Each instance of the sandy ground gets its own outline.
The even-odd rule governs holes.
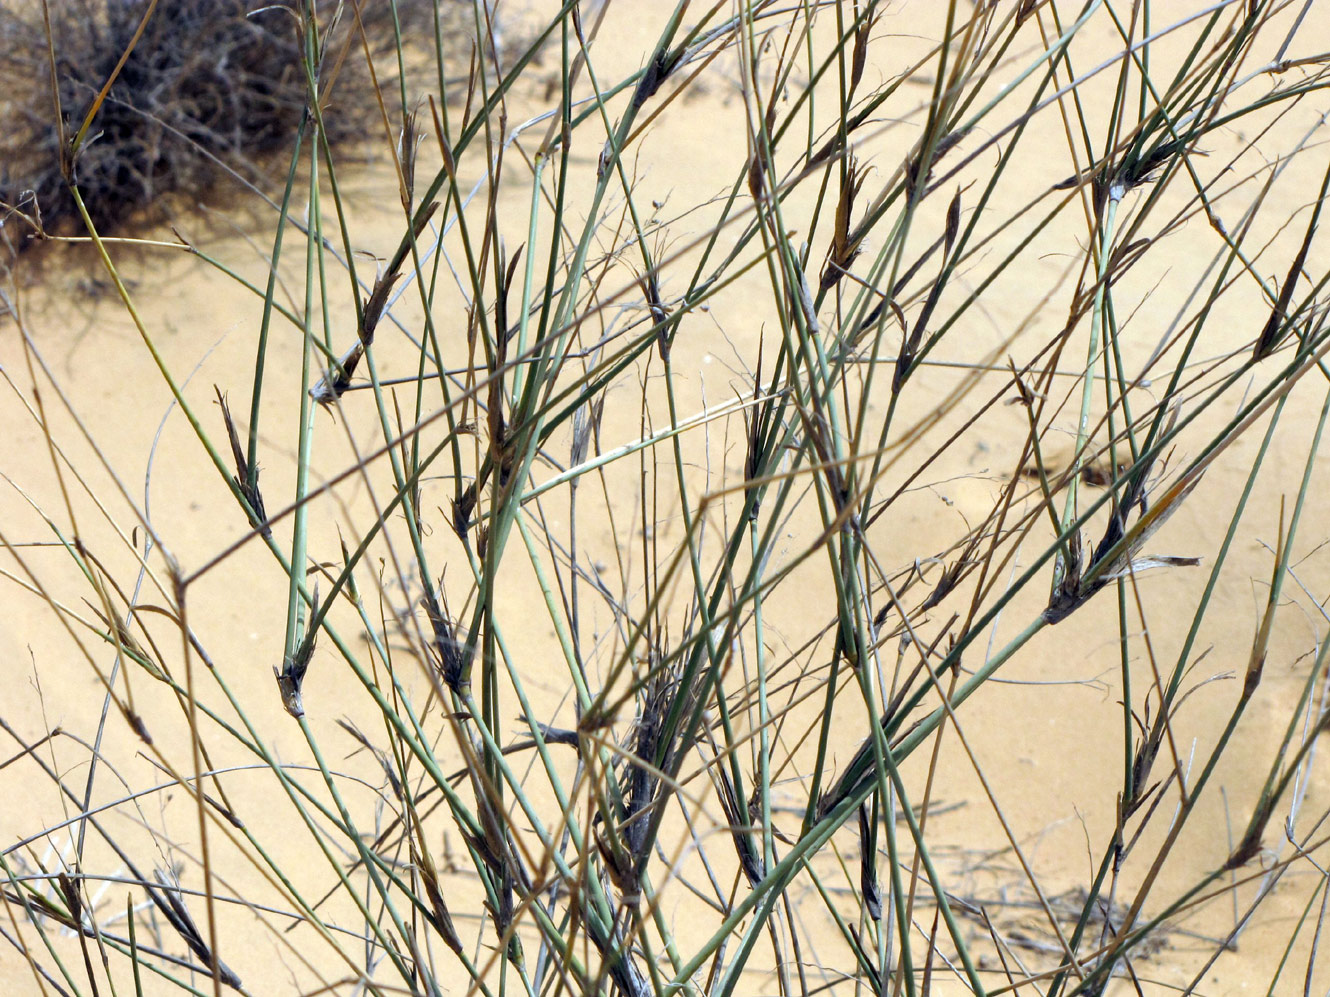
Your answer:
[[[90,837],[89,865],[129,879],[169,866],[197,888],[197,829],[190,800],[157,765],[166,759],[189,771],[190,744],[179,704],[139,675],[128,686],[153,740],[145,745],[113,709],[101,724],[114,655],[79,627],[63,628],[45,602],[52,598],[82,620],[95,620],[94,592],[51,538],[44,516],[94,551],[105,577],[139,592],[133,601],[166,606],[171,594],[159,550],[142,576],[129,547],[144,548],[130,505],[139,508],[185,571],[196,571],[248,531],[94,256],[76,246],[46,252],[41,272],[20,266],[17,301],[35,352],[25,356],[14,319],[0,322],[3,529],[6,606],[0,625],[6,679],[0,716],[28,744],[58,726],[64,735],[38,750],[80,794],[94,741],[105,759],[94,797],[105,802],[157,786],[100,818],[131,846],[136,872]],[[1027,941],[1032,959],[1051,939],[975,768],[976,762],[1050,902],[1076,901],[1113,824],[1123,754],[1116,609],[1107,591],[1090,609],[1036,637],[959,715],[974,762],[953,736],[942,742],[931,829],[953,895],[987,904],[1004,933]],[[1317,457],[1307,519],[1295,556],[1301,585],[1279,611],[1264,682],[1215,777],[1224,790],[1209,792],[1145,912],[1224,862],[1270,765],[1327,623],[1319,608],[1330,578],[1323,542],[1330,467]],[[245,420],[261,301],[208,263],[177,250],[115,248],[116,258],[151,340],[215,443],[224,441],[214,384]],[[1291,397],[1257,494],[1196,645],[1198,660],[1167,751],[1203,759],[1232,709],[1264,599],[1283,498],[1295,494],[1324,391],[1310,376]],[[299,766],[314,760],[272,685],[285,614],[285,578],[259,543],[248,542],[190,585],[186,610],[221,679],[278,758]],[[744,155],[746,122],[733,66],[722,59],[655,123],[635,165],[641,203],[658,202],[664,241],[685,245],[711,215],[683,211],[723,195]],[[935,556],[993,504],[1020,447],[1022,414],[1002,407],[924,478],[873,536],[879,557],[892,566]],[[758,341],[774,320],[761,276],[729,287],[680,337],[676,359],[688,412],[745,392]],[[973,357],[1014,339],[1017,355],[1058,327],[1071,290],[1061,276],[1085,229],[1072,212],[1041,237],[1041,250],[988,292],[967,333]],[[279,914],[240,908],[223,914],[220,954],[255,993],[293,993],[347,972]],[[1260,870],[1291,854],[1281,828],[1271,828],[1263,861],[1216,883],[1217,898],[1169,924],[1135,967],[1148,994],[1183,986],[1261,887]],[[37,835],[8,859],[11,872],[55,867],[72,849],[66,820],[78,811],[27,758],[0,769],[0,833],[6,845]],[[1311,859],[1299,861],[1196,992],[1263,992],[1320,874]],[[336,879],[271,778],[236,772],[222,780],[233,810],[310,896],[319,897]],[[1222,537],[1230,497],[1243,486],[1256,436],[1233,446],[1158,538],[1167,553],[1211,555]],[[374,780],[374,765],[335,724],[344,716],[373,731],[372,703],[326,654],[305,696],[312,726],[341,769]],[[356,249],[367,258],[388,254],[403,231],[391,173],[382,155],[367,152],[344,165]],[[581,538],[586,562],[610,566],[639,554],[643,516],[628,467],[608,484],[617,525],[592,501]],[[207,221],[184,213],[178,223],[213,259],[260,283],[272,227],[265,218],[232,232],[224,210]],[[1141,580],[1161,661],[1170,663],[1207,571],[1164,572]],[[600,35],[598,72],[615,79],[641,62],[661,27],[654,4],[619,4]],[[354,475],[312,507],[311,557],[338,561],[338,530],[364,521],[381,497]],[[770,602],[771,644],[784,658],[832,617],[832,597],[800,587],[797,574]],[[348,438],[373,439],[370,393],[354,392],[340,417],[319,416],[317,473],[330,477],[356,463]],[[1144,302],[1130,329],[1129,355],[1146,356],[1181,303],[1154,272],[1134,275],[1121,294]],[[570,720],[563,672],[546,666],[554,633],[540,613],[515,650],[552,718]],[[271,508],[285,506],[294,483],[293,422],[274,408],[260,451]],[[642,369],[610,392],[599,444],[604,450],[642,435],[634,384]],[[300,337],[279,322],[270,360],[270,398],[298,398]],[[1293,212],[1315,192],[1325,156],[1307,155],[1270,192],[1271,217]],[[229,893],[270,896],[262,872],[219,835],[211,843]],[[1212,232],[1196,218],[1168,237],[1174,277],[1214,252]],[[1269,313],[1257,297],[1223,317],[1233,341],[1205,343],[1209,356],[1250,339]],[[690,443],[720,470],[742,459],[735,420]],[[464,362],[463,309],[454,293],[434,306],[450,355]],[[907,421],[922,423],[960,374],[939,367],[912,402]],[[93,896],[101,924],[123,931],[129,886],[109,882]],[[0,948],[0,991],[35,994],[35,982],[12,946]],[[214,731],[205,742],[216,766],[254,766],[254,760]],[[1322,773],[1311,768],[1301,812],[1313,822],[1329,802]],[[501,191],[501,208],[520,231],[530,192],[517,182]],[[888,173],[898,133],[884,123],[866,159]],[[996,626],[994,648],[1025,624],[1033,607],[1018,602]],[[850,711],[835,744],[845,762],[867,729]],[[903,4],[882,27],[908,49],[913,5]],[[220,687],[194,654],[191,666],[209,704],[225,708]],[[666,546],[682,539],[673,511],[649,525]],[[808,915],[834,952],[839,938],[810,895]],[[420,328],[414,290],[393,312],[406,329]],[[351,796],[363,820],[376,820],[372,791],[361,786]],[[447,482],[427,483],[423,508],[447,506]],[[1297,222],[1261,270],[1280,273]],[[329,317],[340,341],[352,335],[354,318],[341,308]],[[684,264],[664,274],[664,293],[677,293],[688,271]],[[519,95],[524,114],[546,106],[536,85]],[[5,932],[36,938],[11,904]],[[589,609],[588,638],[602,638],[609,616]],[[893,50],[869,69],[884,77],[903,55]],[[530,579],[518,579],[509,599],[536,599]],[[1035,122],[1057,144],[1062,126],[1051,115]],[[1055,461],[1071,455],[1066,426],[1052,449]],[[837,847],[853,861],[858,841],[847,831]],[[57,476],[41,419],[61,449]],[[966,414],[956,412],[929,432],[947,434]],[[922,787],[925,752],[905,772]],[[1312,992],[1325,992],[1330,972],[1318,967]],[[171,827],[172,838],[150,836],[143,827]],[[1222,139],[1236,149],[1246,138],[1234,130]],[[553,499],[549,516],[567,515],[566,504]],[[459,872],[458,896],[475,893]],[[578,149],[590,169],[598,149]],[[202,898],[190,905],[203,924]]]

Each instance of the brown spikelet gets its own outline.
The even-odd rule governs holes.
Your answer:
[[[502,378],[494,373],[490,379],[487,424],[489,443],[489,456],[495,466],[500,469],[500,486],[506,483],[503,471],[508,463],[506,448],[506,440],[507,424],[504,415],[504,401],[502,391]],[[501,334],[500,341],[504,338]]]
[[[921,186],[926,186],[934,169],[947,153],[951,151],[968,134],[969,128],[962,127],[941,136],[936,143],[925,167],[925,158],[927,151],[927,143],[922,141],[906,163],[906,186],[912,198],[917,195]]]
[[[854,42],[852,55],[849,93],[853,94],[861,81],[866,63],[866,58],[871,32],[881,12],[881,8],[874,8],[862,17],[856,26],[854,33]]]
[[[447,613],[446,603],[441,607],[431,586],[426,591],[423,601],[433,634],[433,647],[438,659],[438,665],[441,677],[450,690],[459,693],[470,683],[467,655],[456,639],[453,626]]]
[[[824,292],[840,281],[859,254],[866,230],[861,228],[852,233],[850,225],[855,200],[864,182],[864,175],[855,158],[851,154],[847,159],[847,163],[836,208],[832,240],[820,281],[820,290]]]
[[[452,502],[452,508],[451,525],[459,538],[464,540],[472,522],[472,516],[477,500],[476,487],[473,482],[456,498]]]
[[[156,680],[170,683],[170,677],[162,667],[148,652],[130,630],[124,618],[116,608],[108,604],[106,608],[111,612],[111,620],[99,608],[84,600],[91,610],[113,633],[112,640],[120,650],[140,664]]]
[[[763,344],[760,339],[752,397],[755,404],[751,411],[746,408],[744,415],[746,431],[745,476],[746,487],[745,496],[751,500],[749,515],[751,522],[756,520],[760,510],[760,495],[754,495],[755,490],[751,485],[761,476],[762,463],[763,426],[771,416],[771,412],[774,402],[770,399],[759,407],[757,403],[761,392],[761,376],[763,353]]]
[[[122,715],[135,733],[143,743],[149,746],[153,745],[154,741],[142,717],[124,704],[121,704]]]
[[[1276,794],[1267,792],[1262,797],[1249,823],[1247,830],[1222,867],[1223,871],[1229,871],[1242,867],[1259,855],[1262,848],[1262,837],[1272,815],[1278,798]]]
[[[241,990],[242,984],[239,978],[223,963],[212,952],[180,895],[180,890],[168,881],[162,872],[154,870],[154,877],[158,884],[157,888],[148,887],[148,892],[160,911],[190,949],[206,967],[215,971],[221,982],[232,989]]]
[[[445,135],[437,106],[433,95],[430,95],[429,99],[436,137],[439,146],[443,168],[450,182],[455,182],[456,176],[456,163],[453,151]]]
[[[397,266],[380,274],[361,310],[356,342],[342,354],[309,391],[310,397],[325,407],[330,407],[350,388],[353,375],[366,350],[372,345],[376,328],[387,306],[391,291],[401,274],[399,261]],[[438,207],[439,202],[433,201],[417,213],[412,225],[413,238],[419,238]]]
[[[413,838],[410,847],[413,862],[425,887],[426,895],[430,903],[430,911],[427,917],[446,945],[456,954],[462,954],[462,945],[446,904],[439,884],[437,872],[429,856],[417,849]]]
[[[335,722],[341,728],[366,751],[373,756],[383,770],[390,786],[394,797],[399,800],[404,799],[403,787],[392,759],[388,754],[374,745],[366,734],[357,727],[355,723],[345,718],[340,718]]]
[[[750,884],[756,886],[765,877],[765,865],[754,838],[753,832],[754,822],[739,801],[731,776],[724,766],[717,764],[712,771],[717,785],[719,798],[728,824],[728,828],[741,868]]]
[[[949,205],[944,233],[944,254],[949,256],[959,230],[961,210],[961,191],[958,190]]]
[[[766,196],[764,160],[763,153],[760,147],[755,147],[750,163],[747,176],[749,192],[755,201],[760,203],[764,201]]]
[[[413,236],[418,239],[422,234],[439,207],[439,203],[437,200],[431,202],[420,211],[418,212],[413,221],[412,228]]]
[[[266,513],[262,497],[258,487],[258,470],[249,466],[244,450],[241,446],[238,433],[229,409],[226,398],[215,384],[215,391],[222,411],[224,422],[237,472],[231,479],[247,502],[250,523],[267,539],[271,539],[272,532],[266,521]]]
[[[594,835],[602,865],[611,882],[620,893],[625,903],[634,904],[640,897],[640,888],[637,883],[631,858],[620,848],[616,848],[601,831],[597,830]]]
[[[662,301],[657,273],[653,270],[638,280],[639,286],[643,291],[657,336],[657,344],[662,360],[668,362],[669,358],[669,341],[667,324],[670,314]]]
[[[936,586],[923,603],[921,609],[925,610],[933,608],[938,605],[956,588],[963,576],[968,563],[966,558],[962,557],[949,565],[943,572]]]
[[[633,97],[633,108],[639,108],[658,91],[668,77],[679,64],[686,51],[681,47],[668,51],[661,47],[656,51],[644,72]]]
[[[1255,343],[1252,359],[1261,360],[1272,354],[1282,339],[1286,331],[1293,294],[1304,271],[1304,267],[1316,229],[1320,203],[1318,202],[1299,250],[1292,262],[1270,315]],[[1325,189],[1323,185],[1321,197],[1325,197]],[[1326,179],[1330,179],[1329,171]]]
[[[319,404],[329,408],[350,388],[353,374],[364,354],[364,343],[358,339],[356,343],[343,354],[309,391],[310,397]]]
[[[754,200],[760,204],[766,200],[768,193],[766,178],[773,168],[769,160],[768,143],[773,141],[776,107],[774,103],[765,111],[763,121],[766,128],[756,130],[750,135],[751,145],[753,150],[748,170],[748,185],[750,193]],[[758,92],[757,80],[758,74],[757,56],[755,54],[752,69],[753,94]]]
[[[874,840],[872,823],[868,807],[861,803],[858,813],[860,840],[860,885],[866,910],[873,921],[880,921],[882,913],[882,899],[877,870],[877,855]]]
[[[316,622],[319,617],[319,604],[317,581],[310,608],[309,624],[306,633],[292,655],[284,659],[282,669],[273,668],[284,707],[292,717],[299,719],[305,715],[302,696],[302,684],[313,655],[317,634]]]
[[[417,126],[417,111],[413,110],[405,115],[402,129],[399,139],[398,152],[401,169],[400,194],[403,210],[410,212],[414,196],[415,172],[420,136]]]
[[[1075,533],[1069,538],[1065,572],[1042,615],[1046,623],[1058,623],[1079,608],[1111,581],[1131,573],[1157,567],[1196,566],[1200,558],[1165,555],[1137,556],[1142,547],[1187,498],[1201,480],[1203,473],[1193,472],[1173,484],[1158,501],[1149,506],[1145,500],[1146,481],[1153,463],[1153,458],[1143,458],[1139,467],[1130,472],[1131,480],[1113,511],[1104,534],[1088,561],[1084,557],[1079,535]],[[1134,507],[1141,510],[1136,523],[1128,531],[1127,518]]]

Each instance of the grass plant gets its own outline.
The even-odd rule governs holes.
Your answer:
[[[299,0],[246,11],[246,40],[186,35],[203,4],[108,0],[92,18],[49,2],[0,11],[0,34],[40,28],[21,50],[31,98],[3,112],[21,123],[47,238],[90,242],[137,355],[151,360],[133,422],[119,427],[50,360],[42,310],[8,281],[3,403],[22,451],[5,450],[1,577],[11,616],[0,770],[8,783],[1,939],[31,993],[617,994],[623,996],[1034,994],[1324,992],[1329,796],[1317,746],[1328,727],[1325,421],[1330,412],[1324,206],[1329,180],[1323,0],[900,2],[877,0],[513,4]],[[284,190],[244,201],[254,253],[182,235],[138,240],[146,261],[106,234],[167,187],[193,192],[217,162],[254,149],[279,157]],[[153,268],[186,258],[233,294],[245,356],[224,368],[164,326]],[[170,54],[169,86],[145,105],[120,98],[149,52]],[[122,135],[146,122],[194,150],[188,164]],[[216,76],[236,103],[205,117],[195,88]]]

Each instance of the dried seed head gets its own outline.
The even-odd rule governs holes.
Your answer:
[[[141,716],[122,703],[121,707],[123,716],[143,743],[149,746],[153,745],[154,741],[147,728]]]
[[[230,412],[226,398],[215,384],[215,391],[222,411],[224,422],[237,472],[231,479],[249,505],[248,517],[252,526],[259,530],[261,535],[268,539],[272,538],[271,528],[266,522],[267,516],[262,497],[258,487],[258,466],[251,468],[239,440],[239,436]]]
[[[949,255],[958,233],[961,211],[961,191],[958,190],[949,204],[944,235],[944,255]]]
[[[880,9],[875,9],[864,17],[856,26],[851,66],[851,73],[849,87],[849,92],[853,93],[857,88],[862,78],[866,62],[866,57],[871,31],[880,13]]]
[[[871,818],[867,806],[861,803],[858,813],[860,840],[860,885],[866,910],[873,921],[880,921],[882,913],[882,900],[877,871],[877,856],[873,841]]]
[[[430,910],[427,917],[446,945],[459,956],[462,952],[462,945],[445,902],[434,865],[427,856],[417,850],[414,839],[412,839],[410,848],[413,861],[425,887],[426,895],[430,903]]]
[[[404,209],[409,212],[414,194],[415,172],[418,148],[421,137],[416,126],[417,111],[413,110],[405,115],[398,148],[402,174],[401,198]]]
[[[662,360],[668,362],[670,350],[667,323],[671,313],[663,304],[660,292],[658,276],[654,269],[644,276],[638,279],[638,283],[643,292],[657,337],[657,344]]]
[[[756,846],[752,832],[757,821],[752,819],[751,809],[747,812],[741,806],[729,773],[720,765],[715,770],[720,801],[728,823],[728,827],[742,870],[752,886],[756,886],[765,876],[765,864]]]
[[[310,397],[323,406],[329,407],[346,392],[350,386],[353,373],[364,354],[364,344],[358,340],[337,362],[334,368],[327,371],[316,385],[309,390]]]
[[[461,495],[452,501],[452,526],[459,539],[464,539],[470,527],[472,521],[471,516],[477,501],[476,485],[472,483],[463,491]]]
[[[281,669],[273,668],[284,707],[296,720],[305,715],[302,697],[302,684],[314,652],[317,634],[317,622],[320,616],[318,588],[316,580],[306,633],[293,653],[285,658]]]
[[[447,614],[446,604],[441,608],[431,589],[427,589],[422,601],[433,632],[433,645],[438,658],[438,665],[443,682],[454,692],[460,694],[469,683],[466,653],[456,640],[453,626]]]
[[[763,428],[772,417],[774,401],[770,398],[759,406],[755,404],[751,412],[745,408],[744,414],[746,434],[745,475],[745,498],[751,501],[749,515],[750,521],[756,521],[760,511],[761,496],[752,485],[761,477],[763,468],[762,460]],[[757,404],[761,389],[760,381],[762,366],[762,343],[759,339],[759,350],[753,388],[753,401]]]
[[[750,193],[756,203],[762,204],[766,198],[764,158],[761,149],[755,149],[750,161],[748,172],[748,185]]]
[[[850,154],[842,182],[840,196],[837,203],[832,240],[820,281],[820,290],[826,291],[840,281],[859,254],[866,231],[862,226],[852,233],[850,225],[855,200],[864,182],[864,175],[854,157]]]
[[[655,94],[671,73],[681,63],[685,51],[681,48],[668,51],[662,48],[654,53],[652,60],[645,70],[636,90],[632,102],[634,108],[640,108],[649,98]]]

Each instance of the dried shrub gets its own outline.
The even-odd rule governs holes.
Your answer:
[[[202,195],[228,175],[263,187],[275,154],[288,147],[307,105],[308,83],[302,68],[299,5],[263,3],[258,0],[174,0],[158,3],[72,162],[72,175],[98,231],[110,231],[133,217],[155,218],[162,212],[162,194]],[[79,228],[78,212],[62,170],[62,145],[70,142],[143,21],[149,0],[69,0],[50,6],[50,45],[40,6],[0,7],[0,121],[0,202],[50,233]],[[331,141],[355,139],[372,127],[379,113],[352,6],[318,0],[315,5],[324,57],[324,124]],[[361,4],[361,17],[372,54],[390,53],[396,40],[392,3]],[[396,7],[404,29],[432,17],[432,3],[398,0]],[[57,119],[51,84],[51,52],[55,61],[60,113]]]

